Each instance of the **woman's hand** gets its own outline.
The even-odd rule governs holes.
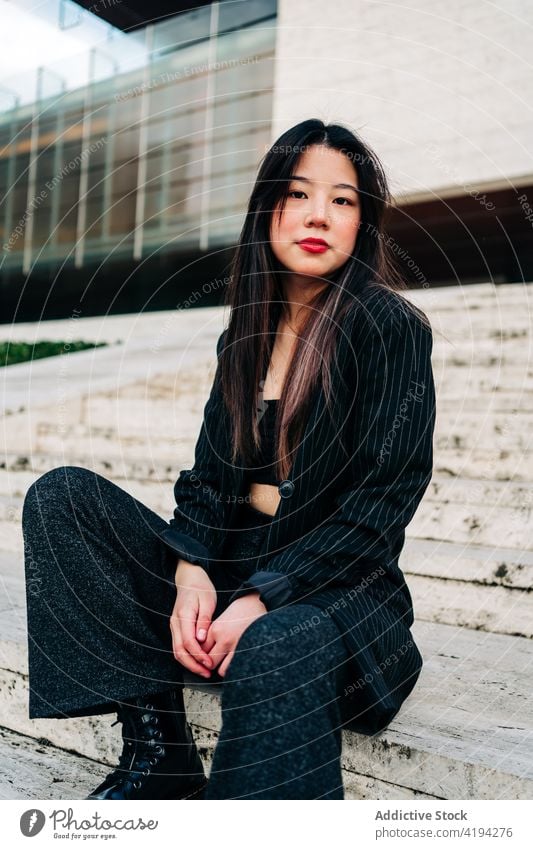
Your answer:
[[[243,632],[253,621],[266,613],[267,609],[260,599],[258,592],[252,592],[240,597],[230,604],[210,626],[207,637],[203,645],[204,650],[208,653],[214,668],[220,664],[218,674],[223,677],[232,658],[238,642]]]
[[[212,660],[199,643],[206,639],[217,600],[216,590],[206,571],[200,566],[182,560],[176,570],[175,577],[177,596],[170,619],[174,658],[192,672],[209,679],[211,674],[209,670],[212,666]]]

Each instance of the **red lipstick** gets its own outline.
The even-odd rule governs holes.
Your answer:
[[[324,239],[316,238],[309,237],[302,240],[297,243],[300,247],[308,252],[315,253],[322,253],[326,251],[329,247],[328,243]]]

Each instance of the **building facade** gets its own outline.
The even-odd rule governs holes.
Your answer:
[[[55,67],[57,83],[51,94],[46,68],[38,69],[34,102],[0,99],[0,183],[3,200],[0,210],[2,321],[62,316],[79,295],[87,312],[169,308],[196,282],[223,274],[240,229],[259,161],[271,142],[286,128],[309,116],[346,124],[362,134],[384,162],[396,201],[389,228],[397,256],[413,286],[528,279],[533,273],[531,238],[533,215],[532,117],[528,106],[531,92],[526,27],[533,23],[533,7],[525,0],[509,0],[498,7],[473,0],[442,5],[435,0],[383,3],[335,0],[326,6],[318,0],[250,0],[238,3],[229,1],[202,5],[125,33],[125,38],[143,46],[144,62],[124,71],[110,47],[91,49],[87,85],[71,88]]]

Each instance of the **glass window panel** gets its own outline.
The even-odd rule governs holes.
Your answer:
[[[90,140],[91,154],[90,162],[92,169],[99,166],[103,167],[106,161],[108,147],[112,142],[112,137],[108,128],[101,136],[92,136]]]
[[[55,173],[55,152],[54,148],[49,148],[40,152],[37,159],[37,183],[43,185],[50,180]]]
[[[153,118],[150,123],[148,128],[147,143],[148,150],[157,150],[163,148],[166,144],[172,140],[170,129],[170,114],[166,117],[157,119]]]
[[[161,212],[161,203],[160,188],[156,186],[147,187],[145,198],[145,220],[158,218]]]
[[[141,97],[137,95],[116,100],[116,116],[115,118],[116,126],[122,128],[127,128],[134,124],[139,120],[141,112]]]
[[[74,243],[76,238],[77,216],[77,210],[75,207],[68,210],[62,206],[60,212],[59,218],[60,222],[57,234],[57,241],[62,244],[67,243]]]
[[[54,109],[54,111],[51,116],[46,117],[46,118],[41,115],[39,117],[39,135],[42,137],[48,136],[53,139],[55,135],[57,126],[57,114]]]
[[[205,127],[205,112],[195,106],[195,109],[181,109],[173,114],[169,114],[168,123],[167,137],[175,143],[198,143],[198,135],[202,133]]]
[[[198,188],[193,184],[183,181],[179,181],[171,184],[168,188],[167,203],[170,208],[174,209],[174,215],[177,207],[182,213],[184,209],[184,205],[189,194],[197,192]]]
[[[12,134],[10,126],[5,126],[0,128],[0,153],[8,145],[10,144],[12,139]],[[3,155],[6,155],[6,152],[4,150]]]
[[[18,153],[16,157],[15,164],[15,181],[18,183],[27,182],[28,177],[29,159],[29,153]]]
[[[162,52],[172,52],[189,42],[209,38],[211,6],[207,5],[163,20],[154,26],[154,50]]]
[[[33,245],[34,249],[38,249],[38,247],[44,245],[50,238],[50,215],[51,211],[50,204],[41,203],[35,212],[33,220]]]
[[[175,108],[175,101],[173,95],[173,89],[175,89],[175,84],[172,88],[167,85],[162,84],[150,90],[150,113],[153,121],[164,119],[166,112]]]
[[[27,201],[27,186],[24,184],[18,183],[13,186],[11,193],[12,194],[13,214],[13,221],[14,221],[23,215],[26,209]]]
[[[217,61],[220,67],[234,67],[240,70],[245,80],[249,73],[259,70],[263,64],[272,64],[268,59],[269,55],[273,55],[275,47],[276,28],[274,22],[266,23],[250,29],[235,31],[219,37],[217,44]]]
[[[102,204],[101,199],[88,199],[87,204],[87,220],[87,229],[86,238],[93,238],[102,235]]]
[[[113,197],[113,205],[109,212],[110,216],[110,230],[111,234],[116,235],[128,233],[134,228],[135,222],[135,195],[130,196]]]
[[[61,157],[60,168],[60,174],[72,174],[79,170],[80,157],[81,153],[81,138],[75,141],[64,143]]]
[[[271,16],[275,15],[277,11],[277,0],[247,0],[247,3],[237,2],[219,3],[219,33],[227,29],[232,29],[238,27],[244,27],[255,21]]]
[[[147,174],[146,179],[147,184],[152,185],[161,181],[164,165],[164,161],[163,154],[160,152],[155,153],[149,152],[146,159],[146,170]],[[170,167],[170,160],[166,167]]]
[[[199,144],[197,148],[190,149],[190,158],[187,162],[182,172],[185,178],[190,181],[195,181],[199,182],[202,178],[204,166],[204,152],[203,145]]]
[[[116,163],[112,179],[112,192],[114,196],[125,194],[135,189],[137,182],[137,175],[138,165],[136,159],[135,161],[126,163]]]
[[[72,206],[77,204],[79,195],[79,180],[75,178],[73,174],[71,176],[62,180],[60,184],[56,185],[54,191],[60,190],[60,206],[64,211],[68,210]]]
[[[184,182],[193,178],[190,172],[190,157],[194,155],[193,149],[189,147],[180,147],[170,154],[169,159],[170,171],[168,175],[168,179],[169,183],[176,182]]]
[[[124,161],[137,156],[139,151],[139,134],[138,129],[134,129],[130,130],[124,130],[116,133],[114,141],[115,145],[115,159],[118,161]]]
[[[98,198],[102,198],[104,195],[107,176],[106,176],[103,168],[91,168],[88,172],[88,197],[93,199]]]
[[[189,186],[184,206],[182,208],[186,213],[196,219],[197,223],[200,224],[200,219],[202,203],[202,196],[200,186]]]

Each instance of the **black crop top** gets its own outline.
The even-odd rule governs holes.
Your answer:
[[[264,400],[266,408],[259,422],[259,427],[261,435],[261,449],[253,464],[254,468],[246,470],[245,476],[248,484],[253,482],[269,484],[279,486],[279,481],[275,475],[274,442],[274,433],[278,399]]]

